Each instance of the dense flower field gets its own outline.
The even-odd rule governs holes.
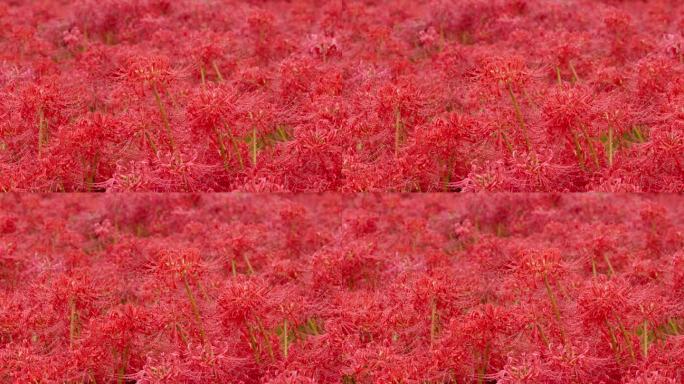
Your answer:
[[[44,196],[0,195],[0,382],[27,383],[162,383],[680,383],[684,378],[684,196],[587,195],[469,195],[452,198],[446,195],[310,195],[288,196],[244,195],[58,195]]]
[[[622,192],[684,192],[684,1],[673,0],[0,0],[0,193],[0,220],[0,383],[121,384],[183,383],[498,384],[529,383],[675,384],[684,382],[684,194],[623,194]],[[390,193],[386,192],[491,192],[459,195]],[[24,192],[124,192],[107,194],[20,194]],[[257,194],[251,192],[328,192],[320,194]]]
[[[220,191],[335,190],[354,191],[684,191],[684,3],[680,0],[408,0],[366,1],[120,0],[8,0],[0,2],[0,189],[9,190],[58,191]]]

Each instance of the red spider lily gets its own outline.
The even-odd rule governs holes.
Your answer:
[[[220,64],[226,50],[224,42],[223,44],[218,35],[204,33],[196,39],[201,41],[201,44],[192,48],[201,81],[204,84],[210,73],[215,80],[220,82],[224,80]]]
[[[266,301],[266,295],[268,290],[265,284],[259,280],[245,277],[239,277],[229,282],[225,289],[225,292],[219,300],[219,305],[222,311],[222,320],[225,326],[230,327],[234,325],[240,326],[249,321],[256,320],[261,312],[265,309]]]
[[[541,250],[527,250],[521,251],[513,262],[515,266],[516,273],[519,274],[521,280],[534,287],[540,281],[550,282],[554,280],[561,272],[563,268],[559,251],[555,249],[543,249]]]
[[[571,135],[573,131],[579,130],[579,126],[592,120],[591,107],[593,103],[592,96],[587,91],[577,87],[564,87],[551,95],[543,108],[543,112],[548,120],[548,128],[551,134],[564,136]]]
[[[609,280],[603,275],[591,282],[591,285],[582,293],[578,302],[583,321],[587,324],[603,326],[611,323],[622,316],[628,307],[628,294],[626,285],[622,281]]]
[[[191,120],[193,128],[197,129],[197,137],[204,135],[209,136],[216,130],[223,129],[233,122],[237,115],[237,94],[227,87],[210,85],[199,91],[188,107],[188,113]]]
[[[578,87],[561,87],[553,94],[549,98],[543,107],[543,112],[547,120],[547,128],[550,134],[557,135],[565,138],[569,147],[573,149],[580,165],[584,168],[585,162],[593,161],[594,165],[598,167],[600,163],[599,157],[594,138],[591,134],[591,122],[595,113],[592,109],[592,96],[585,90]],[[611,134],[608,140],[614,140]]]
[[[138,56],[128,58],[121,69],[118,75],[125,84],[142,93],[145,89],[151,89],[160,92],[172,82],[178,75],[177,71],[171,67],[170,61],[167,57],[161,56],[153,56],[143,57]]]
[[[338,250],[330,251],[322,250],[313,255],[311,261],[313,266],[314,276],[314,286],[340,285],[349,285],[353,286],[359,283],[360,279],[372,279],[373,270],[379,261],[374,256],[374,245],[361,243],[348,250]]]
[[[502,92],[506,92],[509,88],[514,91],[518,92],[529,82],[531,73],[525,66],[524,60],[520,57],[514,56],[503,56],[499,57],[484,57],[479,64],[476,75],[478,80],[490,91],[500,96]]]
[[[158,252],[150,266],[152,272],[162,281],[166,281],[171,286],[176,286],[177,282],[182,282],[187,285],[195,282],[200,279],[205,270],[206,266],[200,255],[199,250],[191,248],[178,250],[172,249],[162,250]]]

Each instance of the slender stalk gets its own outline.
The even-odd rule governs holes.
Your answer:
[[[636,359],[635,353],[632,345],[632,341],[630,335],[626,330],[620,321],[618,324],[621,331],[626,342],[632,361],[635,361]]]
[[[38,111],[38,155],[41,156],[43,147],[47,141],[46,133],[47,129],[47,122],[44,115],[44,111],[42,105]]]
[[[82,178],[82,181],[86,192],[91,192],[90,187],[92,183],[90,173],[91,173],[87,164],[87,162],[85,159],[81,158],[81,165],[85,172]]]
[[[489,360],[489,348],[490,350],[489,342],[487,342],[485,346],[485,348],[481,356],[481,360],[482,360],[479,368],[478,369],[479,373],[478,371],[477,383],[480,384],[484,382],[484,379]]]
[[[394,147],[395,157],[397,157],[398,156],[401,138],[401,113],[399,108],[395,108],[395,140]]]
[[[168,141],[171,148],[174,153],[176,152],[176,147],[174,139],[171,130],[168,115],[161,98],[160,94],[157,89],[156,84],[152,90],[158,107],[164,128],[165,129]]]
[[[584,152],[581,147],[577,133],[573,131],[572,134],[572,144],[574,145],[575,151],[574,150],[577,160],[578,160],[578,164],[581,170],[585,170],[585,159]]]
[[[258,364],[260,361],[260,348],[255,335],[250,325],[247,325],[248,339],[249,344],[254,354],[255,362]]]
[[[86,191],[89,192],[92,190],[93,185],[95,182],[95,180],[97,172],[97,167],[99,162],[97,154],[94,159],[91,161],[90,165],[89,170],[86,171],[87,176],[86,177]]]
[[[154,155],[157,156],[158,154],[158,149],[156,145],[152,139],[148,131],[143,127],[143,134],[142,138],[143,144],[144,147],[145,143],[149,144],[150,148],[152,148]]]
[[[500,131],[501,137],[506,146],[508,150],[511,155],[513,154],[513,148],[505,133],[504,134],[503,130]]]
[[[186,293],[190,302],[192,311],[198,326],[199,331],[202,341],[206,344],[207,340],[205,331],[202,323],[201,316],[195,295],[194,295],[187,279],[187,275],[184,271],[183,276],[183,282]]]
[[[642,134],[641,129],[637,126],[635,126],[633,130],[638,142],[642,143],[646,141],[645,140]]]
[[[673,319],[669,319],[668,322],[672,330],[675,335],[679,335],[679,332],[677,324]]]
[[[175,323],[176,330],[179,335],[180,335],[181,339],[186,346],[189,342],[185,330],[181,324],[177,323]]]
[[[252,133],[252,140],[251,144],[252,154],[252,161],[253,167],[256,167],[257,159],[257,142],[256,127],[253,126]]]
[[[223,83],[224,79],[215,60],[213,62],[212,60],[212,65],[215,72],[219,81]]]
[[[508,82],[507,84],[508,92],[514,107],[516,118],[518,121],[528,152],[531,152],[531,147],[529,137],[528,137],[526,125],[523,117],[520,105],[513,91],[512,85]]]
[[[230,170],[227,151],[224,143],[220,133],[216,127],[214,125],[213,129],[217,142],[219,150],[219,153],[221,157],[223,162],[224,168],[228,173]]]
[[[648,337],[648,321],[645,320],[643,325],[642,336],[643,357],[646,358],[648,357],[649,342]]]
[[[123,351],[121,351],[121,362],[119,368],[117,379],[117,384],[120,384],[124,382],[125,371],[126,369],[128,357],[128,347],[124,347]]]
[[[548,348],[550,344],[550,343],[541,325],[542,324],[536,323],[535,324],[538,330],[540,336],[542,340],[547,347]]]
[[[563,85],[562,84],[562,81],[561,76],[560,69],[557,65],[555,68],[557,80],[559,86]]]
[[[452,171],[453,165],[455,161],[453,156],[449,156],[445,162],[445,174],[446,172],[444,179],[444,192],[448,192],[452,177]]]
[[[233,136],[230,136],[230,139],[233,145],[234,151],[235,152],[238,159],[238,161],[240,165],[240,169],[243,170],[244,168],[244,164],[241,153],[240,154],[239,148],[237,142]]]
[[[578,76],[574,66],[571,61],[570,63],[569,61],[569,68],[570,68],[573,75],[573,83],[579,82],[580,80],[579,76]]]
[[[604,256],[604,260],[606,263],[608,267],[610,276],[614,275],[615,272],[609,258],[607,254],[604,253],[603,256]]]
[[[70,348],[73,348],[74,341],[76,336],[77,328],[78,315],[75,301],[73,297],[71,297],[68,304],[69,306],[69,317],[70,321],[69,330],[69,342]]]
[[[286,132],[283,127],[279,125],[276,130],[282,141],[286,141],[288,140],[288,136]]]
[[[609,340],[611,348],[614,351],[616,360],[617,361],[619,362],[621,360],[618,348],[617,338],[612,328],[606,319],[605,324],[610,338]]]
[[[599,167],[599,162],[597,154],[591,138],[588,133],[584,124],[580,124],[581,130],[586,140],[589,147],[590,154],[592,155],[592,159],[593,159],[596,166],[597,167]]]
[[[306,321],[309,323],[309,327],[314,335],[318,335],[319,333],[318,327],[315,320],[312,318],[310,318]]]
[[[257,319],[258,327],[262,335],[262,336],[266,342],[266,346],[270,357],[272,358],[270,359],[274,359],[274,353],[271,344],[271,340],[268,336],[264,327],[260,319]]]
[[[561,322],[561,316],[560,311],[558,305],[556,296],[549,282],[546,274],[544,274],[544,283],[551,305],[554,316],[559,324],[559,329],[563,340],[567,339],[566,338],[565,333],[562,327]]]
[[[254,270],[251,264],[249,259],[246,254],[243,254],[243,258],[248,268],[248,270],[250,274],[254,274]]]
[[[610,167],[612,167],[613,163],[614,154],[613,141],[613,129],[612,125],[609,125],[608,138],[608,162]]]
[[[283,329],[283,355],[286,360],[288,356],[289,344],[288,323],[287,319],[284,320]]]
[[[234,259],[231,260],[231,265],[233,277],[236,277],[237,275],[236,263]]]

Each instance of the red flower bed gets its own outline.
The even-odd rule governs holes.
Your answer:
[[[684,191],[684,4],[679,0],[444,0],[420,1],[50,0],[12,0],[0,2],[0,186],[3,190],[68,191],[114,190],[181,191],[247,190],[514,191]]]
[[[684,199],[680,196],[582,195],[471,195],[455,199],[444,195],[277,196],[215,195],[194,196],[129,194],[92,196],[58,195],[48,197],[7,195],[0,197],[0,382],[141,383],[173,382],[224,383],[676,383],[684,378],[684,271]]]

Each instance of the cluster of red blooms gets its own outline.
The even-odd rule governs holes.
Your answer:
[[[366,191],[684,191],[684,3],[680,0],[430,0],[351,1],[137,0],[14,0],[0,2],[0,189],[24,191],[319,191],[323,190]]]
[[[23,383],[165,383],[606,383],[681,383],[684,377],[684,196],[577,195],[470,195],[455,199],[442,195],[275,196],[259,195],[175,195],[23,196],[9,194],[0,198],[0,381]]]

